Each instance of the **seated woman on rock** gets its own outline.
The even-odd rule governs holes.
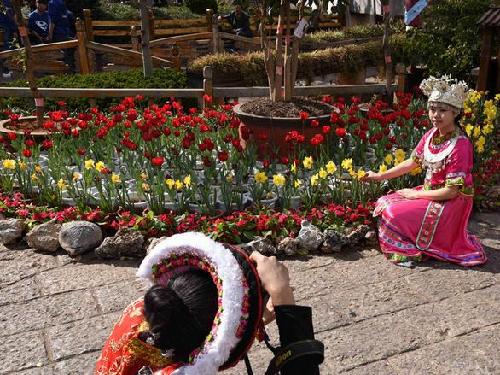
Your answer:
[[[368,172],[366,180],[378,181],[399,177],[419,166],[426,170],[425,185],[410,189],[403,189],[378,199],[373,215],[379,216],[379,240],[382,252],[391,260],[400,265],[409,266],[427,256],[465,266],[475,266],[486,262],[486,256],[478,239],[467,231],[469,218],[473,205],[473,179],[471,174],[473,166],[473,147],[470,140],[459,127],[458,119],[467,95],[467,86],[462,82],[457,83],[445,76],[439,79],[432,77],[423,81],[420,87],[428,98],[428,114],[433,126],[422,138],[408,160],[382,173]]]
[[[154,284],[142,298],[128,306],[105,344],[94,373],[99,375],[192,374],[211,375],[235,365],[244,357],[248,373],[252,374],[250,364],[246,355],[256,337],[264,337],[263,324],[276,318],[282,347],[271,362],[266,374],[319,374],[318,366],[323,360],[323,345],[314,339],[310,307],[295,306],[287,269],[273,257],[269,258],[257,253],[252,254],[250,258],[238,248],[217,243],[203,234],[191,232],[174,235],[159,243],[144,259],[138,271],[138,276],[149,280]],[[274,307],[264,312],[263,289],[271,295],[266,307]]]

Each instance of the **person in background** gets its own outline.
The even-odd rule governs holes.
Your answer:
[[[30,34],[30,40],[32,44],[48,43],[50,41],[49,36],[49,31],[51,23],[50,17],[48,11],[48,0],[37,0],[37,9],[30,14],[28,20],[28,26]]]
[[[3,0],[0,4],[0,28],[3,32],[3,40],[1,51],[14,49],[15,40],[18,40],[18,34],[17,25],[15,21],[14,13],[12,5],[10,0]],[[2,72],[4,78],[10,78],[12,74],[7,67],[2,64]]]
[[[51,22],[49,29],[49,40],[53,42],[63,42],[71,39],[71,32],[70,21],[68,15],[68,10],[65,4],[64,0],[49,0],[48,5],[48,9]],[[74,55],[75,51],[74,48],[64,49],[64,61],[69,67],[72,72],[75,72],[75,60]]]
[[[250,19],[248,14],[242,10],[241,4],[235,1],[234,7],[235,5],[234,11],[227,15],[223,16],[219,16],[219,22],[223,19],[227,20],[230,24],[234,33],[237,35],[250,38],[254,36],[251,30],[249,21]]]

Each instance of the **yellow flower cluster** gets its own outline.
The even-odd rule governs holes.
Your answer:
[[[191,186],[191,176],[187,174],[182,181],[178,179],[175,180],[170,178],[165,180],[165,183],[170,190],[174,189],[178,191],[182,190],[185,186],[187,188]]]
[[[404,150],[402,149],[397,149],[394,154],[395,158],[394,165],[397,165],[401,163],[405,160],[406,156],[406,154]]]
[[[265,183],[268,179],[266,173],[261,171],[262,172],[259,172],[255,173],[254,177],[256,182],[261,184]]]
[[[15,169],[16,165],[16,161],[15,160],[7,159],[2,161],[4,162],[2,163],[3,167],[3,168],[12,170]]]
[[[308,169],[312,169],[313,165],[313,159],[310,155],[309,157],[305,157],[303,161],[304,168]]]
[[[284,186],[286,182],[286,178],[280,173],[273,175],[273,182],[275,186]]]

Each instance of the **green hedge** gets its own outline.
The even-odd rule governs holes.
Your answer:
[[[349,73],[357,72],[367,66],[376,66],[384,63],[382,44],[381,40],[360,44],[353,44],[309,52],[299,53],[298,79],[306,79],[338,72]],[[226,53],[203,56],[196,59],[189,66],[190,71],[197,74],[202,74],[203,66],[212,66],[216,82],[224,81],[228,77],[234,82],[238,82],[246,86],[267,85],[267,78],[264,65],[264,57],[263,52],[254,52],[243,55],[231,54]],[[390,39],[393,52],[393,59],[395,63],[403,61],[405,55],[404,50],[404,35],[396,34]]]
[[[49,76],[42,78],[38,80],[38,86],[46,88],[185,88],[187,84],[187,78],[185,73],[171,69],[155,69],[152,76],[146,79],[144,77],[141,69],[133,69],[126,71],[108,72],[83,75],[77,74],[71,75]],[[28,110],[34,107],[33,98],[21,98],[11,97],[2,100],[1,107],[18,108]],[[88,108],[88,99],[84,98],[67,98],[66,102],[70,110],[75,110]],[[104,98],[96,100],[99,106],[104,108],[115,103],[121,99],[118,98]],[[23,80],[18,80],[9,83],[7,86],[16,87],[24,87],[28,86],[27,82]],[[46,104],[47,109],[54,109],[57,101],[62,99],[47,99]]]
[[[98,20],[140,20],[140,13],[137,0],[136,2],[123,3],[119,2],[112,2],[105,0],[100,0],[97,7],[92,8],[92,18]],[[157,6],[153,7],[154,16],[159,19],[190,19],[199,17],[200,16],[195,14],[186,6],[182,6],[172,5],[170,6]]]

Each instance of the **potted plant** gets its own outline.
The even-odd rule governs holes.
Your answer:
[[[269,39],[265,34],[265,17],[261,21],[261,39],[264,46],[265,66],[269,87],[269,97],[256,99],[246,103],[234,106],[233,110],[242,122],[257,139],[261,133],[267,133],[266,142],[269,146],[267,152],[285,156],[288,152],[285,142],[286,134],[292,130],[300,130],[312,135],[309,124],[314,121],[319,125],[325,124],[329,119],[332,108],[329,104],[306,98],[297,98],[293,97],[294,86],[298,68],[298,57],[300,41],[304,34],[308,21],[304,13],[304,0],[299,0],[265,0],[260,3],[264,15],[268,8],[279,10],[278,22],[276,32],[276,42],[274,51]],[[291,6],[292,2],[297,10],[299,21],[292,36],[291,31]],[[259,146],[264,146],[261,141]]]

